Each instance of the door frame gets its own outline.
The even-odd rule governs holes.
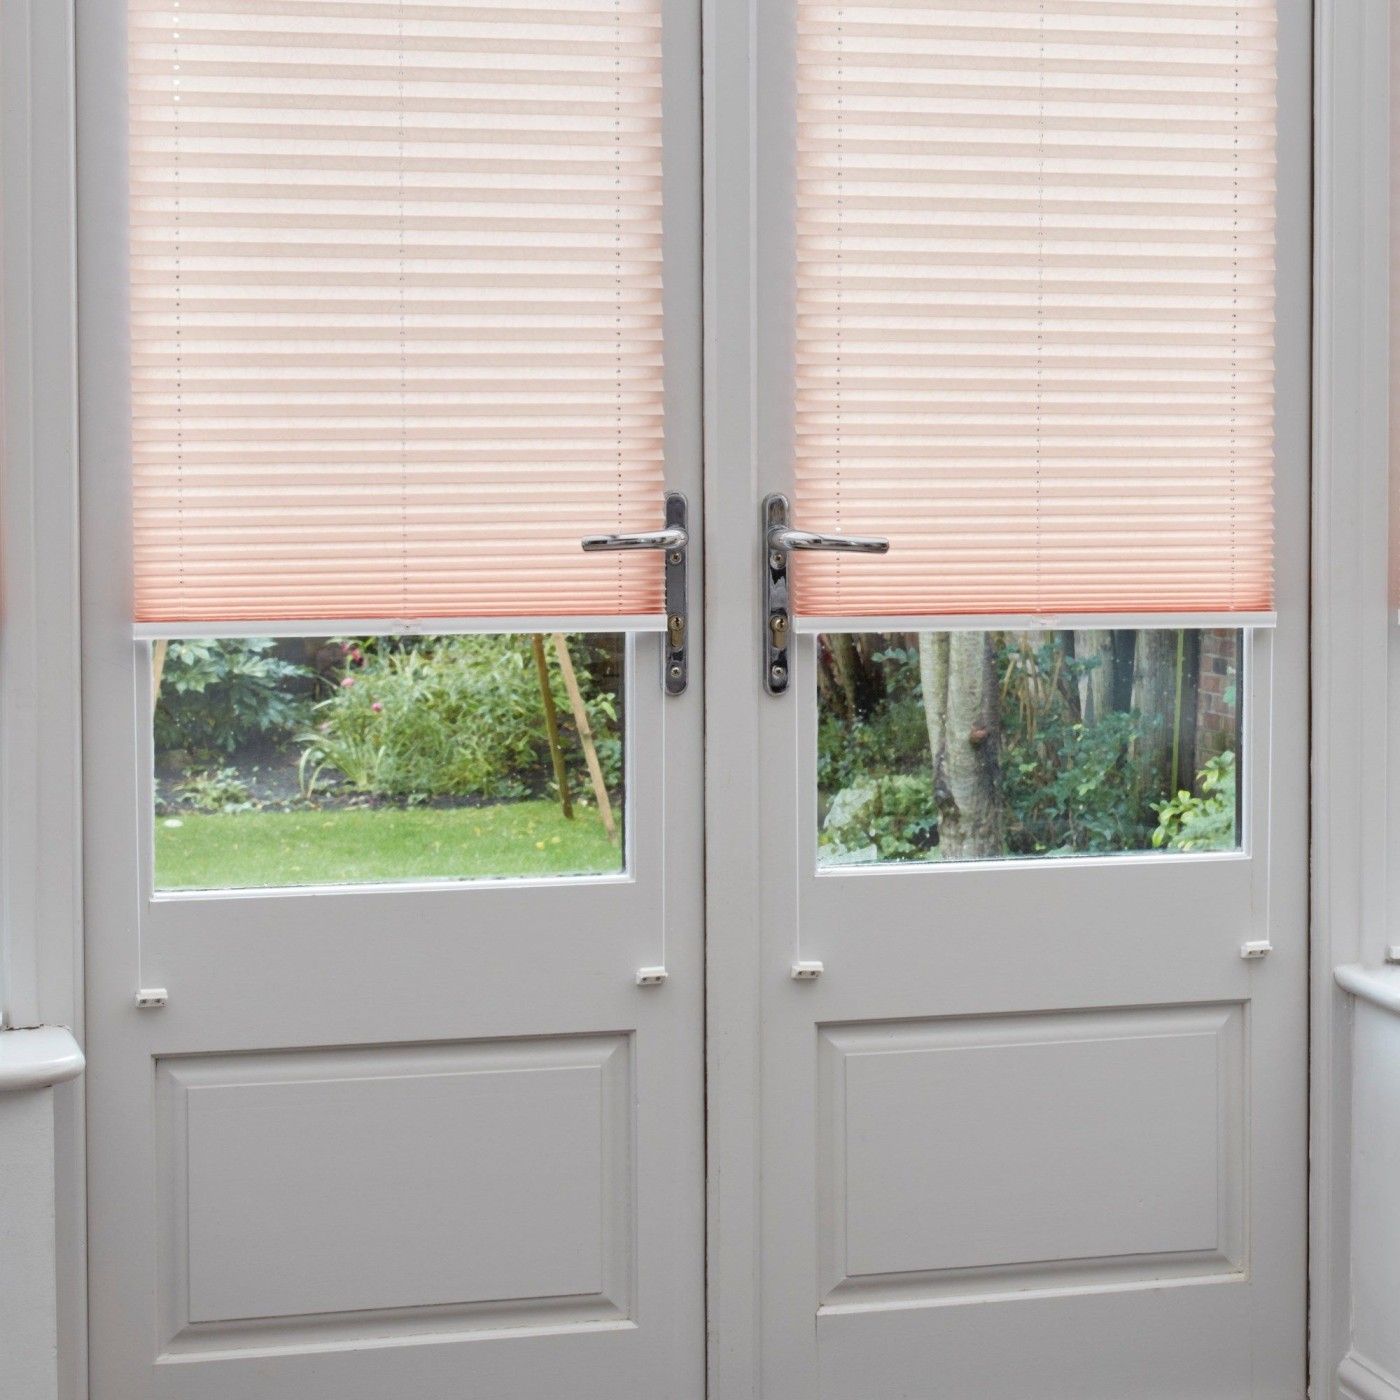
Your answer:
[[[1315,0],[1313,597],[1313,812],[1310,1361],[1312,1395],[1331,1396],[1349,1325],[1349,1003],[1332,981],[1335,964],[1379,958],[1385,939],[1386,765],[1378,754],[1388,727],[1389,614],[1384,599],[1388,353],[1382,306],[1387,288],[1388,16],[1386,0]],[[43,621],[23,621],[19,644],[35,654],[43,637],[43,664],[4,675],[4,714],[12,753],[22,734],[35,733],[33,765],[54,787],[53,828],[63,839],[44,843],[38,866],[8,865],[38,894],[23,920],[11,914],[0,931],[10,969],[29,968],[15,1017],[71,1026],[82,1039],[79,805],[77,717],[75,274],[72,0],[6,0],[3,39],[26,35],[25,88],[15,95],[15,65],[3,70],[11,118],[1,160],[9,219],[24,218],[33,234],[28,259],[6,258],[6,290],[12,305],[17,283],[32,309],[22,323],[6,320],[4,370],[7,403],[46,444],[42,458],[9,450],[3,530],[7,599],[23,589],[35,556],[45,559]],[[757,877],[755,862],[738,833],[716,830],[708,838],[710,1031],[708,1052],[710,1276],[738,1279],[758,1207],[752,1067],[756,1036],[756,900],[742,882]],[[720,363],[714,350],[724,328],[744,325],[754,298],[752,251],[740,208],[717,211],[710,167],[705,174],[706,456],[710,484],[718,462],[756,484],[749,364]],[[62,1400],[86,1397],[83,1094],[80,1082],[60,1094],[56,1265],[60,1300],[58,1346]],[[704,0],[705,148],[755,178],[746,117],[754,98],[747,75],[755,0]],[[730,1322],[758,1305],[756,1279],[709,1304],[712,1400],[758,1395],[755,1358]],[[753,647],[711,631],[709,758],[727,720],[759,697]],[[756,754],[727,747],[729,772],[707,765],[706,801],[747,805],[757,797]],[[749,614],[758,583],[757,560],[739,576],[707,579],[706,609],[712,623]],[[711,490],[706,524],[713,540],[754,527],[746,508]],[[13,781],[5,783],[4,806],[23,822],[31,813]],[[30,380],[16,345],[46,368]],[[25,139],[14,140],[16,110],[29,113]],[[723,287],[712,273],[725,259]]]
[[[1399,796],[1388,795],[1393,754],[1400,751],[1400,722],[1390,701],[1400,690],[1390,575],[1389,427],[1390,367],[1390,8],[1386,0],[1314,0],[1314,120],[1312,789],[1310,1187],[1310,1390],[1315,1397],[1359,1397],[1337,1377],[1351,1341],[1351,1042],[1352,1004],[1333,978],[1340,964],[1381,962],[1400,884],[1388,877]]]

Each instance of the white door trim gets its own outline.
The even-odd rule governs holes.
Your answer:
[[[753,322],[756,308],[753,48],[758,0],[703,0],[705,460],[707,556],[728,562],[705,573],[706,659],[706,826],[707,1147],[709,1400],[747,1400],[760,1394],[757,1318],[762,1306],[754,1241],[760,1226],[759,1155],[759,942],[761,875],[757,850],[751,839],[762,775],[753,708],[765,701],[758,668],[759,566],[757,539],[758,459]],[[754,538],[753,550],[724,549],[727,541]],[[720,812],[738,815],[735,821],[717,820]]]
[[[71,0],[6,0],[0,8],[0,152],[3,339],[1,351],[3,447],[0,451],[0,567],[3,571],[4,622],[0,644],[0,890],[0,1024],[67,1026],[83,1038],[83,975],[81,925],[80,760],[76,498],[77,480],[73,13]],[[52,1091],[53,1179],[43,1186],[54,1207],[53,1261],[37,1287],[55,1291],[57,1307],[57,1381],[61,1400],[82,1400],[86,1393],[84,1089],[79,1078]]]
[[[1394,819],[1387,807],[1388,750],[1394,751],[1397,721],[1389,701],[1393,646],[1388,599],[1388,507],[1390,76],[1388,0],[1315,0],[1313,625],[1313,853],[1311,995],[1310,1388],[1316,1398],[1367,1392],[1339,1387],[1338,1369],[1349,1351],[1351,1326],[1351,1005],[1332,977],[1337,964],[1380,962],[1392,903],[1387,873]]]

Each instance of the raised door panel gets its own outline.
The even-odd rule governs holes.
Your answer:
[[[381,1048],[360,1048],[172,1058],[157,1064],[161,1151],[162,1297],[167,1355],[340,1343],[431,1328],[437,1332],[616,1324],[631,1313],[633,1185],[629,1036],[597,1035]]]
[[[1010,1290],[1145,1286],[1243,1273],[1244,1009],[1218,1004],[848,1024],[820,1028],[819,1208],[824,1308],[981,1296]]]

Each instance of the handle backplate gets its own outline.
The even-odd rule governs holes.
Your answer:
[[[786,692],[790,678],[790,651],[793,622],[790,605],[789,558],[793,549],[885,555],[889,549],[889,540],[877,537],[850,537],[813,533],[793,528],[790,523],[790,504],[786,494],[774,493],[765,498],[762,509],[761,538],[764,554],[764,605],[763,628],[764,684],[769,694],[780,695]]]
[[[663,682],[666,693],[673,696],[683,694],[688,684],[688,562],[689,542],[687,497],[682,493],[672,491],[665,496],[665,525],[661,530],[641,533],[585,536],[581,541],[582,550],[589,553],[643,550],[664,550],[664,595],[666,618],[663,664]]]

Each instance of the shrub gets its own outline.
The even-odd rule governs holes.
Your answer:
[[[850,720],[823,708],[818,725],[817,779],[819,791],[828,797],[891,767],[919,771],[929,764],[927,724],[923,707],[917,649],[892,647],[876,653],[870,660],[881,668],[886,694],[870,715]]]
[[[1015,854],[1110,853],[1146,848],[1152,830],[1152,809],[1145,803],[1139,766],[1133,757],[1133,745],[1139,736],[1140,720],[1135,713],[1110,712],[1093,726],[1072,721],[1059,711],[1041,716],[1033,739],[1021,727],[1008,725],[1003,748],[1004,789],[1011,820],[1009,843]]]
[[[1232,849],[1236,846],[1237,778],[1234,752],[1227,750],[1208,761],[1197,775],[1198,794],[1179,789],[1175,797],[1157,807],[1158,825],[1152,836],[1153,847],[1184,851],[1200,851]]]
[[[223,767],[212,771],[189,773],[175,790],[182,805],[201,812],[224,813],[256,810],[260,805],[235,767]]]
[[[828,862],[834,863],[885,860],[925,860],[938,842],[938,823],[931,773],[923,775],[897,774],[862,780],[842,790],[833,798],[818,841]]]
[[[330,696],[315,707],[315,727],[302,734],[302,787],[309,793],[333,770],[355,791],[414,801],[439,796],[470,796],[485,799],[517,798],[546,789],[552,773],[535,665],[528,636],[467,636],[416,639],[413,643],[363,641],[345,644],[346,665]],[[613,786],[620,780],[621,751],[614,694],[594,687],[588,672],[588,648],[575,644],[580,682],[606,780]],[[550,665],[551,684],[563,728],[568,729],[569,704],[556,668]],[[577,743],[566,736],[566,752],[582,781],[584,769]]]
[[[272,638],[172,641],[167,650],[153,726],[157,751],[187,750],[193,753],[233,753],[257,737],[282,735],[303,726],[308,715],[311,672],[274,654],[276,643]]]
[[[1054,636],[1031,644],[1011,633],[997,638],[997,661],[1002,680],[1000,695],[1003,788],[1008,815],[1008,847],[1016,855],[1114,853],[1147,848],[1154,821],[1137,755],[1144,721],[1137,712],[1109,711],[1091,725],[1079,720],[1077,699],[1080,682],[1100,667],[1099,657],[1079,659],[1067,654]]]

